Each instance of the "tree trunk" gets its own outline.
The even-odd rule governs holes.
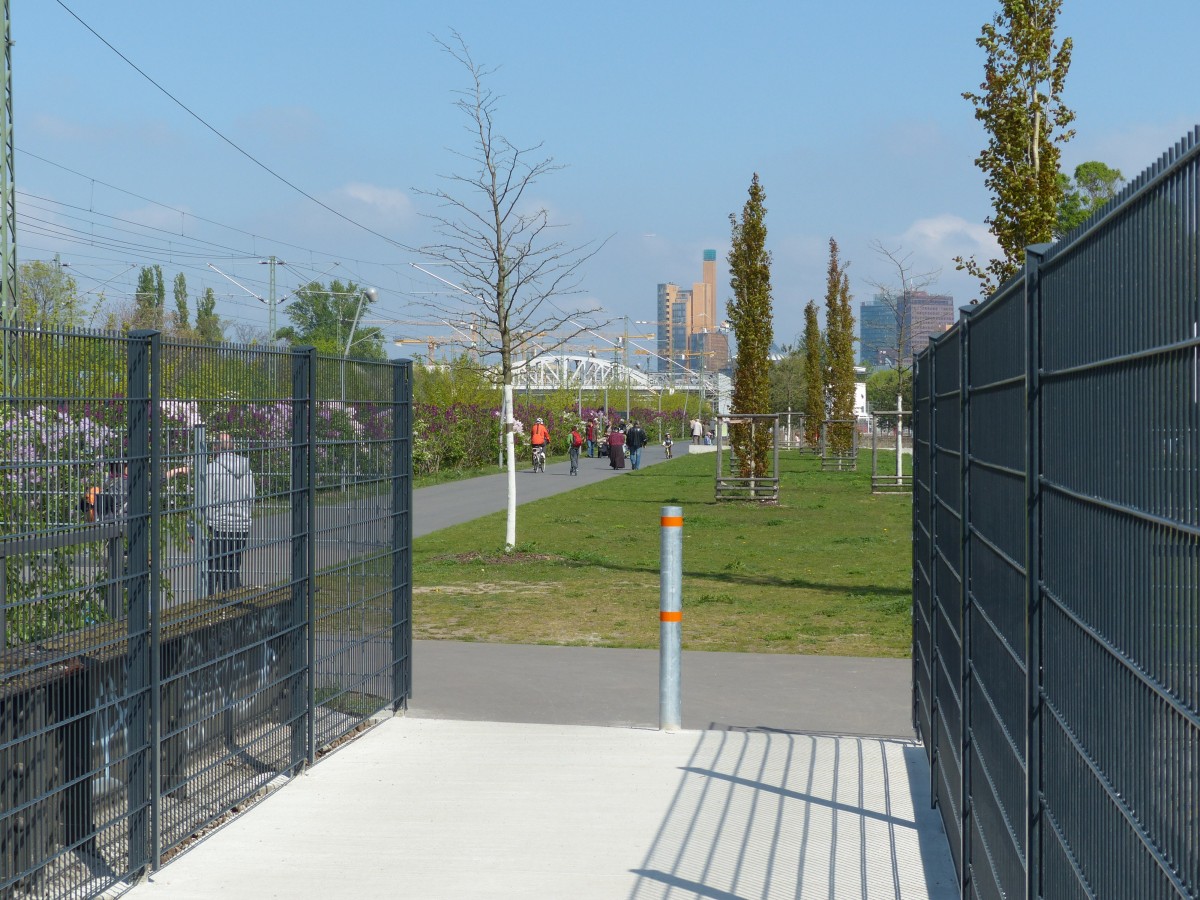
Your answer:
[[[516,471],[515,438],[513,431],[515,419],[513,412],[513,390],[511,382],[504,385],[505,446],[506,451],[508,483],[507,500],[507,520],[505,546],[506,552],[511,552],[516,546]]]

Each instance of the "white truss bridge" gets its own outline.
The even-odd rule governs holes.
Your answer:
[[[713,372],[703,373],[679,370],[673,375],[666,373],[650,373],[614,361],[588,355],[543,354],[528,360],[514,361],[514,388],[546,391],[563,390],[583,390],[624,389],[627,385],[631,390],[656,392],[665,391],[703,392],[716,396],[731,396],[732,382],[728,376]]]

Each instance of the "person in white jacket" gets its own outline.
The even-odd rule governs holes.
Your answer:
[[[209,562],[208,581],[210,594],[241,588],[242,557],[248,541],[255,497],[255,482],[249,459],[233,453],[233,443],[228,433],[221,433],[215,443],[214,454],[205,466],[206,501],[203,513],[208,531],[208,554]]]

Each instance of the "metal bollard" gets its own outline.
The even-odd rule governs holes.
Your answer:
[[[681,507],[670,506],[661,508],[660,519],[661,528],[660,551],[660,730],[673,732],[681,729],[681,641],[682,601],[682,536],[683,516]]]

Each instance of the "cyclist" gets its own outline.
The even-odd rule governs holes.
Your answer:
[[[530,432],[530,438],[535,457],[538,448],[541,448],[544,453],[547,448],[550,440],[550,434],[541,417],[538,417]]]

